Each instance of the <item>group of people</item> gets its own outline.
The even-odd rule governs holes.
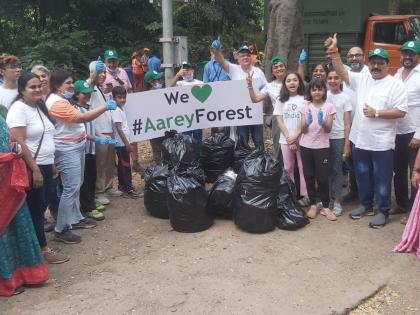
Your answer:
[[[164,88],[158,53],[149,54],[149,49],[145,48],[142,56],[136,52],[132,57],[132,68],[136,83],[133,87],[127,72],[119,66],[119,56],[116,50],[106,50],[103,56],[89,64],[90,78],[75,81],[73,75],[64,69],[50,70],[41,65],[34,66],[29,73],[22,71],[18,57],[5,54],[0,57],[0,67],[3,83],[0,87],[0,174],[10,174],[11,182],[3,180],[0,201],[8,204],[5,219],[0,218],[0,295],[7,296],[23,292],[23,285],[38,284],[47,280],[47,263],[55,264],[67,262],[70,258],[50,248],[45,236],[47,230],[45,214],[48,207],[55,221],[53,226],[54,240],[68,244],[81,243],[81,238],[73,230],[94,228],[104,217],[102,210],[111,203],[109,196],[141,197],[142,193],[135,190],[132,181],[132,171],[143,173],[144,169],[140,164],[137,144],[130,141],[129,128],[124,108],[128,93]],[[325,40],[326,63],[311,68],[309,83],[303,80],[307,55],[302,49],[296,70],[289,71],[284,56],[276,56],[271,61],[272,78],[269,83],[261,69],[253,65],[251,48],[243,44],[236,52],[237,63],[225,61],[221,39],[214,40],[209,49],[211,60],[205,65],[202,80],[195,79],[193,64],[184,61],[167,87],[231,80],[245,80],[251,101],[257,103],[267,98],[273,105],[271,132],[274,153],[282,162],[287,173],[297,183],[300,206],[308,206],[307,216],[314,219],[319,213],[334,222],[343,212],[342,203],[357,198],[360,205],[348,213],[352,220],[371,215],[370,228],[385,227],[391,208],[391,186],[394,179],[397,211],[410,212],[420,179],[420,81],[420,42],[405,42],[401,49],[401,67],[394,77],[388,74],[389,55],[385,49],[375,48],[368,52],[368,64],[364,66],[364,52],[357,46],[347,52],[347,65],[343,64],[337,48],[337,36]],[[248,145],[250,136],[256,147],[264,148],[264,126],[256,125],[224,128],[224,133],[236,141]],[[154,163],[162,163],[161,138],[150,139]],[[345,174],[349,174],[350,193],[342,197]],[[187,131],[200,145],[202,130]],[[408,188],[408,171],[412,176],[411,193]],[[118,187],[113,185],[117,163]],[[27,183],[21,179],[23,173],[27,174]],[[374,202],[379,211],[375,214],[373,208]]]

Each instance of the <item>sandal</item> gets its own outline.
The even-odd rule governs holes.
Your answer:
[[[105,210],[105,206],[101,204],[96,204],[95,209],[96,210],[101,211]]]
[[[92,210],[89,214],[89,217],[94,220],[96,221],[100,221],[105,219],[105,217],[103,213],[96,209]]]
[[[336,221],[337,219],[336,215],[328,208],[323,208],[320,212],[321,215],[326,216],[327,219],[331,221]]]
[[[318,211],[316,206],[314,205],[312,205],[307,212],[307,217],[311,219],[312,219],[316,218],[317,214]]]

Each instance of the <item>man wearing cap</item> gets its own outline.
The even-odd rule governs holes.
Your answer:
[[[104,85],[104,90],[106,98],[107,97],[111,96],[111,92],[113,87],[118,86],[122,86],[126,89],[127,93],[132,93],[132,86],[128,76],[125,70],[120,67],[118,67],[119,63],[119,58],[116,50],[106,50],[104,56],[106,68],[106,77]]]
[[[402,44],[400,60],[402,66],[393,77],[402,82],[406,90],[408,99],[408,111],[405,117],[398,120],[397,125],[397,133],[395,142],[394,169],[394,187],[397,206],[396,212],[407,212],[411,209],[417,190],[411,186],[411,197],[409,198],[407,182],[408,180],[408,169],[412,172],[417,152],[420,146],[420,65],[418,64],[420,60],[420,42],[409,41]]]
[[[213,54],[215,59],[229,75],[232,80],[246,80],[249,73],[252,77],[253,83],[253,87],[248,86],[256,91],[261,91],[267,83],[266,77],[261,69],[254,67],[251,63],[251,53],[248,47],[244,45],[238,49],[237,54],[239,65],[228,63],[224,58],[221,52],[221,42],[219,37],[211,45]],[[258,125],[244,126],[238,126],[239,137],[242,143],[248,144],[250,132],[255,147],[264,147],[263,134],[264,133],[263,124]]]
[[[368,66],[370,74],[346,71],[337,50],[337,39],[336,34],[325,41],[325,46],[331,54],[333,66],[346,84],[356,92],[357,102],[353,123],[350,134],[350,139],[354,145],[353,155],[356,179],[359,190],[358,196],[361,205],[350,212],[350,217],[355,220],[367,215],[374,216],[368,225],[373,228],[380,228],[385,226],[391,206],[391,187],[393,172],[395,142],[397,119],[404,117],[408,109],[407,104],[407,95],[403,84],[398,80],[388,74],[389,64],[388,52],[382,48],[375,48],[370,51]],[[374,196],[379,211],[375,216],[373,210],[373,200]]]

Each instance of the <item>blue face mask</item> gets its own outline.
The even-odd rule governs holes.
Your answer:
[[[188,82],[190,82],[194,80],[194,78],[193,74],[192,74],[188,76],[184,76],[183,79]]]
[[[155,83],[154,86],[155,89],[160,89],[164,86],[160,83]]]
[[[75,92],[71,92],[66,90],[63,92],[63,97],[67,99],[71,99],[73,97],[74,93]]]

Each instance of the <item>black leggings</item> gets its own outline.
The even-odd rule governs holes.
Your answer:
[[[316,149],[312,149],[304,147],[301,147],[301,151],[304,175],[306,183],[308,195],[312,206],[315,205],[317,200],[321,200],[324,208],[328,208],[330,200],[329,191],[329,148]]]

